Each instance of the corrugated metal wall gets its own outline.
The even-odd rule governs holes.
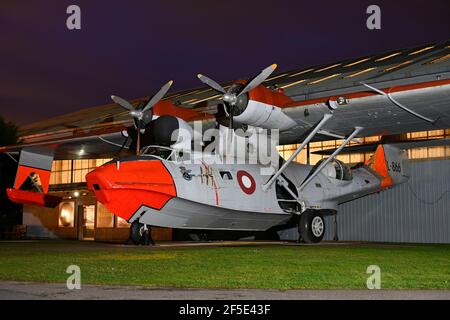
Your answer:
[[[450,243],[450,159],[437,159],[435,160],[415,160],[409,162],[411,177],[407,183],[397,186],[392,189],[347,203],[340,206],[337,221],[339,241],[371,241],[394,242],[439,243]],[[325,240],[332,240],[334,235],[334,217],[328,217],[326,221],[327,225]],[[283,239],[298,239],[297,229],[284,230],[281,235]]]

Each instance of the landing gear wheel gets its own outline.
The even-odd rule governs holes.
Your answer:
[[[316,243],[320,242],[323,238],[325,231],[325,222],[323,217],[320,212],[314,211],[306,211],[301,215],[298,228],[302,238],[305,243]]]
[[[137,245],[145,243],[144,242],[144,236],[143,238],[144,230],[144,224],[141,223],[137,220],[133,222],[131,228],[131,234],[130,236],[133,243],[133,244]]]

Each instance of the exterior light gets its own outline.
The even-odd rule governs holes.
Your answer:
[[[74,203],[72,202],[64,202],[60,204],[59,227],[73,227],[74,223]]]
[[[79,197],[80,193],[77,191],[76,190],[73,194],[74,197]]]
[[[338,105],[344,105],[348,103],[347,99],[346,98],[341,96],[342,97],[338,97],[337,101],[336,99]]]

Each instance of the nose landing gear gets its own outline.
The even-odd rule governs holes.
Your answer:
[[[133,243],[133,244],[138,245],[156,245],[155,244],[151,236],[151,227],[136,220],[132,223],[130,233],[130,238]]]

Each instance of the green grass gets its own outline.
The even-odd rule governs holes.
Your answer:
[[[342,288],[365,289],[367,276],[366,270],[369,265],[378,265],[381,269],[382,289],[450,289],[450,245],[389,245],[383,244],[298,246],[266,245],[242,246],[166,248],[132,247],[71,241],[40,241],[36,242],[0,242],[0,280],[36,281],[41,282],[65,282],[67,278],[66,267],[73,264],[81,266],[82,284],[105,284],[138,285],[152,287],[225,288],[321,289]]]

